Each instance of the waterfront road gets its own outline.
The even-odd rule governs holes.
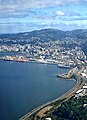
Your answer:
[[[64,94],[56,99],[52,101],[47,102],[47,103],[40,106],[36,108],[22,117],[18,120],[29,120],[30,116],[31,117],[34,113],[36,117],[37,113],[38,115],[38,111],[39,112],[43,109],[48,106],[51,106],[56,102],[60,100],[60,101],[65,100],[63,102],[67,100],[73,96],[74,96],[77,90],[81,89],[81,88],[84,84],[84,79],[80,77],[82,76],[79,75],[74,75],[75,79],[76,79],[76,83],[75,86],[68,91]],[[61,103],[62,102],[58,103],[61,104]],[[35,116],[34,119],[35,120]]]

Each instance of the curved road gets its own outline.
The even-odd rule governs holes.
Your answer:
[[[22,117],[18,120],[28,120],[30,116],[34,114],[39,111],[48,106],[52,106],[50,105],[58,101],[59,100],[65,99],[63,102],[67,100],[73,96],[76,92],[78,90],[82,87],[84,83],[84,79],[83,79],[78,75],[79,76],[75,75],[76,82],[75,86],[61,96],[54,100],[46,103],[47,104],[44,104],[36,108]],[[61,102],[60,103],[61,105]]]

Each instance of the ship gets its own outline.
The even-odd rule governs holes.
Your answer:
[[[70,65],[58,64],[57,67],[62,68],[67,68],[68,69],[72,67]]]

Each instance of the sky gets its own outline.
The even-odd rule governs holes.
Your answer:
[[[65,30],[83,29],[87,29],[87,0],[0,0],[0,33],[10,33],[25,32],[42,29],[51,28],[62,30],[67,31]]]

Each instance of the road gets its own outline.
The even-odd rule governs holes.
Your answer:
[[[78,75],[75,75],[76,83],[74,87],[70,89],[70,90],[61,96],[56,99],[52,101],[47,102],[47,103],[40,106],[36,108],[30,112],[25,115],[21,118],[18,120],[28,120],[30,116],[36,113],[36,114],[41,110],[48,106],[52,106],[50,105],[60,100],[64,99],[64,101],[63,102],[67,100],[73,96],[76,92],[78,90],[82,87],[84,83],[84,79],[82,79],[80,75],[76,76]],[[61,104],[61,103],[62,102],[58,103]],[[36,116],[36,115],[35,114],[35,116]],[[35,118],[34,117],[34,119],[35,119]]]

